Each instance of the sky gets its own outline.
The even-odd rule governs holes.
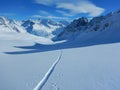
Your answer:
[[[0,0],[0,15],[2,16],[6,16],[6,17],[18,20],[24,20],[32,18],[40,18],[47,19],[64,20],[72,20],[81,17],[85,16],[86,17],[90,18],[98,16],[107,14],[108,13],[114,11],[118,11],[116,10],[120,9],[119,3],[120,5],[120,0]]]

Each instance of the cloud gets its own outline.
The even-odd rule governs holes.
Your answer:
[[[72,0],[35,0],[35,2],[39,4],[50,5],[54,5],[55,3],[55,5],[59,3],[70,3],[71,2],[72,4]],[[80,0],[75,0],[78,1]],[[84,0],[82,0],[82,1],[83,1]]]
[[[45,19],[49,19],[62,20],[70,20],[72,18],[63,17],[51,16],[53,15],[45,16],[38,15],[34,15],[30,18],[40,18]]]
[[[39,14],[44,15],[49,15],[51,14],[45,11],[41,10],[40,9]]]
[[[53,4],[53,0],[35,0],[36,3],[41,4],[48,5]]]
[[[82,2],[77,4],[67,3],[61,3],[57,5],[57,8],[63,8],[70,11],[70,14],[78,14],[82,13],[87,14],[90,16],[98,16],[104,12],[104,9],[99,7],[98,7],[92,3],[87,1]]]
[[[48,19],[52,19],[61,20],[59,19],[64,20],[69,20],[71,18],[63,17],[56,16],[46,11],[42,10],[41,9],[38,13],[38,14],[32,16],[31,18],[39,18]],[[58,12],[60,11],[55,11]]]
[[[56,10],[56,12],[63,15],[64,16],[68,16],[69,17],[74,15],[67,12],[59,10]]]
[[[56,6],[56,9],[60,10],[58,11],[57,12],[62,14],[66,16],[70,16],[78,14],[87,14],[92,17],[101,15],[104,11],[104,9],[100,7],[97,6],[91,2],[87,0],[73,0],[75,1],[71,0],[36,0],[36,3],[40,4],[49,5],[47,6],[54,5]],[[63,11],[58,9],[62,9],[70,11],[68,12],[70,13]]]

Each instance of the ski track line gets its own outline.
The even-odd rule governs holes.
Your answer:
[[[54,70],[57,64],[60,60],[62,55],[62,49],[61,52],[58,58],[57,59],[52,65],[42,79],[33,90],[41,90],[42,88],[45,84]]]

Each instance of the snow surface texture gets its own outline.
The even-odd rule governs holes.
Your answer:
[[[66,49],[63,50],[63,54],[57,66],[42,89],[43,90],[79,90],[77,89],[84,90],[119,90],[120,88],[120,72],[119,68],[120,60],[119,61],[120,55],[119,56],[120,50],[120,44],[115,44],[113,44],[99,45],[90,47],[76,48],[66,50]],[[5,41],[1,41],[0,48],[0,76],[0,90],[33,90],[33,88],[35,88],[39,81],[43,79],[43,77],[50,67],[59,54],[59,51],[56,50],[56,51],[40,53],[19,54],[19,55],[4,54],[3,52],[10,51],[22,51],[22,49],[16,48],[11,46],[19,45],[23,45],[25,46],[34,44],[34,42],[22,41],[7,41],[3,40]]]
[[[54,86],[52,85],[56,85],[57,88],[59,88],[59,90],[119,90],[120,88],[120,72],[119,68],[120,60],[119,61],[120,55],[120,44],[113,44],[109,45],[104,45],[88,47],[84,48],[80,48],[65,50],[63,50],[63,54],[60,62],[57,66],[55,71],[52,73],[52,77],[50,77],[46,85],[43,89],[44,90],[55,90]]]
[[[33,90],[41,90],[42,88],[45,84],[54,70],[57,64],[61,58],[62,54],[62,50],[58,58],[57,59],[52,65],[49,69],[48,71],[42,79],[38,84]]]
[[[41,81],[43,77],[48,70],[49,68],[53,63],[56,59],[60,53],[59,51],[48,52],[32,54],[24,55],[26,54],[18,55],[13,55],[5,54],[2,52],[11,51],[20,51],[23,49],[18,49],[13,47],[13,46],[18,45],[31,45],[35,43],[33,41],[13,40],[0,40],[1,44],[0,45],[0,90],[33,90],[36,86],[40,79]]]

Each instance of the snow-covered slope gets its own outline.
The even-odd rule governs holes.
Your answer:
[[[30,34],[27,32],[26,31],[24,28],[24,27],[21,26],[21,22],[20,22],[6,18],[1,16],[0,19],[0,23],[1,21],[0,26],[0,40],[24,40],[22,41],[27,40],[32,42],[36,42],[45,44],[52,43],[52,41],[50,39],[42,37],[39,37],[32,34]]]
[[[16,50],[20,51],[23,49],[18,49],[13,46],[24,45],[30,45],[34,44],[34,42],[29,40],[0,40],[1,44],[0,45],[0,90],[33,90],[38,82],[38,80],[42,79],[42,78],[51,65],[54,61],[55,60],[56,60],[59,55],[59,51],[47,52],[43,53],[33,54],[25,55],[27,54],[21,55],[14,55],[4,54],[4,52],[9,51],[16,51]]]
[[[63,54],[59,64],[57,66],[55,70],[52,74],[45,86],[44,86],[42,90],[119,90],[120,88],[120,69],[119,71],[120,65],[120,59],[119,61],[120,55],[119,56],[120,50],[120,44],[112,44],[110,45],[92,46],[93,47],[80,48],[65,50],[63,50]]]
[[[75,20],[64,29],[62,33],[61,33],[56,37],[52,39],[55,40],[64,40],[62,39],[69,40],[76,40],[76,39],[80,41],[84,41],[82,40],[86,41],[88,39],[97,38],[101,38],[103,37],[104,39],[108,39],[112,37],[112,38],[116,37],[115,38],[117,37],[120,38],[119,34],[120,32],[120,19],[119,21],[120,15],[120,11],[116,11],[118,12],[110,13],[105,16],[96,17],[89,21],[88,20],[87,18],[83,17],[77,20]]]
[[[0,33],[3,32],[10,32],[11,34],[11,32],[24,33],[26,32],[23,27],[22,27],[18,24],[20,23],[16,21],[11,19],[6,18],[2,16],[0,16],[0,22],[1,20],[0,29]]]
[[[0,16],[0,35],[4,36],[11,33],[15,34],[19,34],[17,33],[22,34],[20,33],[24,34],[28,34],[28,33],[33,35],[36,36],[40,36],[37,38],[41,37],[50,39],[62,32],[64,27],[69,24],[66,22],[68,21],[65,21],[55,22],[50,20],[44,19],[32,20],[20,21],[16,21],[11,19],[5,18],[7,17]]]
[[[51,38],[55,36],[56,35],[57,35],[62,32],[63,28],[66,26],[66,22],[64,25],[64,22],[56,22],[49,20],[45,19],[42,19],[38,20],[28,20],[23,22],[22,26],[25,27],[25,28],[27,31],[28,32],[35,35],[44,37],[49,38]]]
[[[12,40],[7,41],[3,40],[0,40],[1,44],[0,45],[0,90],[32,90],[38,87],[38,90],[39,90],[39,86],[36,85],[40,82],[45,78],[44,84],[40,90],[119,90],[120,88],[120,69],[119,71],[120,65],[120,59],[119,61],[120,55],[119,56],[120,50],[120,45],[119,43],[115,44],[97,45],[98,46],[87,47],[72,49],[63,49],[62,57],[61,58],[54,69],[53,71],[52,69],[54,65],[54,63],[60,55],[60,51],[56,50],[57,51],[45,52],[39,52],[38,48],[38,53],[34,53],[34,50],[33,53],[30,48],[28,51],[31,51],[31,53],[27,54],[17,54],[19,55],[13,54],[14,55],[9,54],[5,54],[4,52],[23,51],[25,51],[25,49],[21,49],[13,47],[21,45],[25,46],[32,45],[35,43],[30,41]],[[43,47],[39,48],[43,50]],[[52,70],[50,72],[49,74],[49,70]],[[45,76],[48,75],[50,76]]]

